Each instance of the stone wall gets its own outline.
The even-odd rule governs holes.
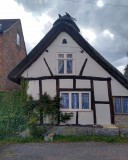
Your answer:
[[[128,129],[124,128],[126,129],[112,128],[99,128],[95,127],[91,126],[93,127],[81,126],[52,126],[51,129],[48,125],[47,128],[48,126],[47,130],[48,128],[48,134],[53,133],[57,135],[65,135],[63,136],[72,135],[77,136],[88,135],[92,135],[107,136],[113,136],[113,137],[115,136],[128,137]]]
[[[59,135],[73,135],[77,136],[86,135],[95,135],[110,136],[118,136],[119,134],[119,129],[117,128],[100,128],[94,127],[78,126],[55,126],[51,128],[51,130],[50,128],[48,132],[51,133],[51,132],[56,134]]]
[[[128,128],[128,115],[123,115],[119,114],[121,115],[115,115],[115,123],[117,127],[122,128]]]

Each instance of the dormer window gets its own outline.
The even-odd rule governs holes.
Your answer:
[[[19,47],[20,45],[20,41],[21,41],[19,33],[17,33],[17,37],[16,42]]]
[[[74,62],[73,55],[71,54],[58,54],[58,74],[73,74],[73,70]]]

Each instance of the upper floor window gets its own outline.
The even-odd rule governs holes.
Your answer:
[[[58,74],[73,74],[74,67],[74,63],[73,56],[72,54],[58,54]]]
[[[113,101],[115,112],[115,113],[119,114],[123,113],[126,114],[127,113],[128,115],[128,97],[124,97],[116,96],[117,97],[113,97]]]
[[[16,42],[19,47],[20,45],[20,41],[21,41],[19,33],[17,33],[17,37]]]
[[[60,108],[65,109],[77,110],[90,109],[91,105],[90,98],[90,93],[88,92],[77,92],[73,91],[75,92],[62,92],[60,93],[61,99],[61,103],[62,107]]]

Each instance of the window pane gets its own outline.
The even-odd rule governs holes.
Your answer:
[[[128,98],[124,97],[123,99],[122,97],[122,103],[123,109],[123,113],[128,113]]]
[[[58,54],[58,58],[64,58],[64,54]]]
[[[20,36],[17,32],[17,45],[21,46],[20,45]]]
[[[121,102],[120,97],[114,97],[114,101],[115,109],[115,113],[121,113]]]
[[[89,109],[89,94],[87,93],[82,93],[82,109]]]
[[[72,58],[72,54],[67,54],[67,58]]]
[[[79,94],[77,93],[72,93],[72,108],[74,109],[78,109],[79,107]]]
[[[58,60],[58,73],[62,74],[63,72],[64,74],[64,60]]]
[[[72,61],[73,60],[67,60],[67,73],[72,73],[72,63],[73,65]]]
[[[60,108],[68,109],[69,107],[69,94],[67,93],[62,93],[61,96],[61,103],[62,107]]]

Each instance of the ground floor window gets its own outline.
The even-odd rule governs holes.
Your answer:
[[[121,113],[128,114],[128,97],[115,96],[114,98],[113,96],[113,101],[115,112],[115,113],[120,114]]]
[[[62,109],[68,109],[77,110],[90,109],[91,105],[90,98],[90,93],[88,92],[77,92],[73,91],[75,92],[62,92],[60,93]]]

